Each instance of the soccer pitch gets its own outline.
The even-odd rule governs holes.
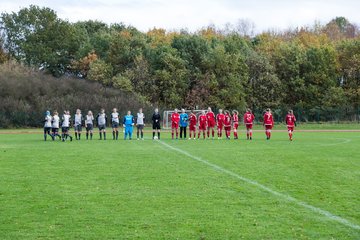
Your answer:
[[[6,134],[0,131],[0,239],[360,239],[360,132],[295,132],[294,141],[290,143],[286,132],[274,132],[271,141],[266,141],[264,132],[255,132],[253,141],[245,141],[244,132],[240,132],[240,140],[203,140],[171,141],[169,133],[162,133],[161,141],[150,140],[151,133],[146,133],[146,141],[113,141],[109,132],[107,141],[99,141],[96,133],[92,141],[86,141],[83,133],[82,141],[64,142],[42,141],[42,134]]]

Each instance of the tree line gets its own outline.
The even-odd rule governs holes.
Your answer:
[[[317,23],[312,26],[279,31],[267,31],[253,36],[243,21],[240,27],[233,26],[222,28],[211,26],[205,27],[195,32],[183,31],[169,31],[155,28],[146,32],[142,32],[131,26],[127,26],[121,23],[108,24],[98,21],[83,21],[71,23],[58,17],[54,10],[31,5],[16,12],[1,14],[0,62],[5,62],[11,59],[48,73],[56,77],[66,76],[96,82],[106,87],[118,89],[125,93],[132,94],[145,103],[171,108],[175,107],[202,108],[209,106],[216,108],[241,109],[248,107],[255,109],[263,109],[267,107],[278,109],[294,108],[309,111],[331,111],[328,109],[343,109],[351,113],[357,113],[360,106],[360,28],[343,17],[337,17],[324,25]]]

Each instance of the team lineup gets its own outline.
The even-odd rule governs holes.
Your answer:
[[[204,139],[209,138],[214,139],[215,135],[215,126],[217,131],[217,138],[222,140],[223,132],[225,133],[225,138],[231,140],[231,131],[233,132],[234,140],[238,139],[239,116],[239,112],[235,110],[231,111],[219,109],[216,115],[209,106],[208,111],[202,110],[200,115],[197,117],[193,110],[188,114],[185,109],[181,109],[181,113],[177,108],[171,115],[171,135],[172,139],[187,139],[187,127],[189,130],[189,139]],[[70,135],[70,129],[72,123],[73,125],[76,140],[80,140],[83,126],[86,128],[86,140],[93,140],[94,127],[96,123],[99,133],[99,140],[106,140],[106,130],[108,119],[104,109],[102,108],[95,118],[92,111],[88,111],[87,115],[83,116],[80,109],[77,109],[73,119],[69,111],[67,109],[60,118],[57,110],[51,115],[50,111],[46,111],[44,122],[44,140],[46,141],[48,135],[53,141],[58,137],[61,141],[73,140],[73,136]],[[141,108],[139,110],[135,118],[129,110],[120,123],[120,120],[120,115],[115,107],[110,115],[110,120],[112,131],[112,140],[118,140],[119,136],[119,127],[122,122],[124,136],[124,140],[132,139],[134,125],[137,129],[137,140],[144,140],[145,116]],[[247,109],[243,116],[243,122],[246,129],[246,140],[252,140],[253,136],[253,126],[255,117],[251,110]],[[274,126],[274,120],[271,109],[267,108],[263,116],[263,124],[267,140],[271,139],[272,130]],[[157,107],[151,117],[152,125],[152,140],[160,139],[161,121],[161,116]],[[288,130],[289,140],[293,141],[293,132],[296,125],[296,118],[291,109],[285,117],[285,121]],[[61,125],[61,136],[59,131]]]

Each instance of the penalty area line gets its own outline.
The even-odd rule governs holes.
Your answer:
[[[349,227],[353,229],[360,230],[360,225],[355,224],[346,219],[333,214],[330,212],[311,205],[305,202],[299,200],[286,194],[281,193],[274,190],[253,180],[244,177],[236,173],[221,167],[221,166],[212,163],[199,157],[193,155],[183,150],[170,145],[162,141],[157,141],[162,145],[172,150],[182,154],[194,160],[210,167],[220,172],[222,172],[228,175],[247,183],[274,195],[285,200],[296,204],[323,216],[330,220],[337,222],[345,226]]]

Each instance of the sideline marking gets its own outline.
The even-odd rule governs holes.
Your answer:
[[[206,165],[214,169],[227,174],[242,181],[255,186],[267,192],[303,207],[308,209],[314,212],[324,216],[333,221],[335,221],[353,229],[360,230],[360,225],[355,224],[343,218],[333,214],[332,213],[314,206],[290,196],[273,190],[253,180],[244,177],[238,174],[214,164],[207,161],[199,157],[197,157],[185,151],[178,148],[172,146],[162,141],[158,141],[159,143],[168,148],[178,152],[190,158]]]
[[[346,144],[352,141],[351,139],[347,138],[333,138],[331,139],[341,140],[343,140],[335,143],[324,144],[320,144],[320,146],[331,146],[343,144]]]

